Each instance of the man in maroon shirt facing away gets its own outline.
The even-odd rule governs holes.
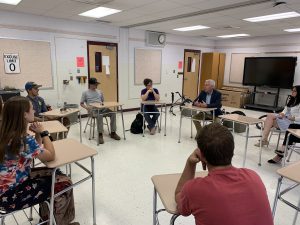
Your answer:
[[[274,225],[265,187],[260,178],[254,171],[244,168],[236,168],[231,165],[234,149],[234,140],[230,131],[225,127],[217,123],[213,123],[204,127],[197,138],[197,143],[198,147],[188,158],[182,175],[178,183],[175,193],[176,201],[178,205],[178,211],[181,215],[186,216],[192,215],[195,217],[196,225]],[[208,176],[201,178],[195,178],[196,164],[201,162],[203,169],[208,168]]]

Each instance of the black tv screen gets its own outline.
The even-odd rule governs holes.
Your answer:
[[[287,89],[292,87],[294,80],[295,69],[297,60],[297,57],[246,57],[245,60],[244,66],[243,81],[243,85],[260,86],[266,86],[280,88],[285,88]]]

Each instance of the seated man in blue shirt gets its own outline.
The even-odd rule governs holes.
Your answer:
[[[221,99],[221,94],[219,91],[215,90],[215,81],[210,79],[205,81],[204,90],[202,90],[198,97],[194,100],[193,105],[198,107],[207,108],[216,108],[215,113],[215,117],[222,115],[221,106],[222,108]],[[211,112],[203,114],[202,112],[201,112],[194,116],[193,115],[193,119],[200,120],[204,120],[202,119],[208,120],[212,120],[213,116]],[[197,130],[197,133],[196,138],[200,132],[202,128],[201,123],[200,121],[195,121],[196,120],[193,121]],[[205,115],[205,118],[202,117]]]
[[[40,114],[41,113],[48,112],[47,107],[43,98],[39,96],[39,88],[43,86],[41,85],[39,85],[34,82],[30,81],[25,84],[25,90],[26,90],[28,94],[27,97],[31,102],[33,106],[34,112],[35,110],[34,116],[35,114],[35,121],[42,121]]]
[[[141,107],[143,111],[143,108],[146,113],[144,115],[145,119],[148,124],[148,126],[147,126],[150,131],[150,134],[153,135],[155,134],[156,128],[155,126],[160,114],[156,106],[154,105],[146,105]],[[153,88],[153,83],[151,79],[146,78],[145,80],[144,78],[144,84],[146,88],[141,91],[141,97],[142,101],[155,101],[153,100],[159,101],[160,97],[159,92],[156,88]]]

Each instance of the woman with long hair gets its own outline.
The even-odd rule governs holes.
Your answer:
[[[37,158],[42,161],[51,161],[55,159],[55,151],[52,143],[49,138],[48,133],[40,123],[32,123],[29,127],[30,130],[35,133],[35,137],[31,136],[27,134],[28,124],[34,121],[34,112],[32,104],[27,98],[18,96],[19,97],[13,97],[5,102],[2,113],[2,123],[0,129],[0,210],[7,212],[10,212],[18,210],[43,202],[50,197],[51,189],[51,177],[33,178],[30,177],[31,166],[34,158]]]
[[[273,113],[269,113],[264,123],[264,127],[261,146],[265,146],[263,145],[268,145],[268,139],[271,129],[274,127],[282,130],[285,131],[290,123],[300,123],[300,86],[295,86],[292,88],[292,92],[290,96],[288,97],[286,105],[284,109],[281,113],[277,114]],[[260,142],[259,142],[255,144],[256,148],[260,146]]]

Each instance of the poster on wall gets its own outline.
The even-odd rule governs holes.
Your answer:
[[[6,74],[19,74],[20,72],[20,63],[19,54],[17,53],[4,53],[3,56],[5,71]]]
[[[76,61],[77,67],[84,67],[84,57],[76,57]]]

